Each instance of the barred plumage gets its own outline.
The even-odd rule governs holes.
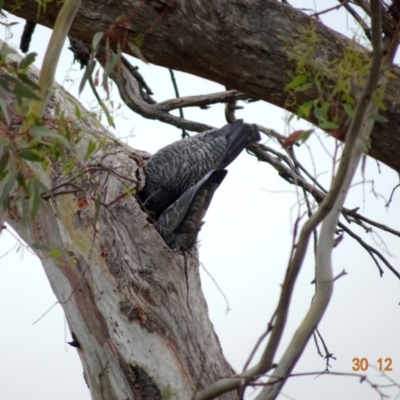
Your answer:
[[[242,120],[238,120],[234,123],[226,125],[220,129],[214,129],[203,132],[191,137],[177,141],[161,149],[151,157],[145,169],[145,186],[139,196],[144,203],[147,210],[153,214],[156,220],[163,211],[183,194],[187,189],[196,184],[210,171],[216,169],[222,169],[229,165],[240,153],[245,147],[260,140],[260,135],[256,125],[244,124]]]
[[[260,134],[256,125],[244,124],[242,120],[238,120],[232,124],[226,125],[220,129],[209,130],[171,144],[161,149],[152,156],[145,168],[145,187],[139,195],[146,208],[153,216],[156,221],[155,227],[170,247],[175,249],[188,250],[194,246],[202,224],[202,220],[216,190],[225,177],[227,172],[224,168],[228,166],[240,153],[247,146],[257,142],[261,139]]]

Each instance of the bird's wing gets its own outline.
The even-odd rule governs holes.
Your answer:
[[[245,147],[261,139],[257,126],[243,123],[243,120],[238,120],[234,123],[226,125],[219,129],[209,130],[171,144],[161,149],[151,157],[145,168],[146,181],[144,189],[139,195],[142,201],[146,203],[146,208],[155,214],[156,218],[192,186],[202,180],[204,176],[212,170],[223,169],[229,165],[240,153]]]
[[[218,169],[209,172],[202,180],[195,185],[191,187],[182,195],[166,210],[162,214],[158,219],[156,223],[156,228],[163,238],[167,245],[173,248],[183,249],[187,250],[194,246],[196,239],[202,225],[202,220],[209,206],[213,196],[216,190],[226,176],[227,171],[223,169]]]

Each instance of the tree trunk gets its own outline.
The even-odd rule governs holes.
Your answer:
[[[131,149],[115,140],[82,106],[56,84],[44,117],[56,122],[60,112],[78,129],[82,139],[74,150],[78,156],[80,164],[70,175],[64,177],[61,162],[52,163],[45,173],[36,163],[29,163],[39,179],[51,189],[57,187],[53,196],[44,201],[33,222],[23,217],[27,201],[14,203],[5,219],[36,253],[41,260],[53,290],[64,311],[78,352],[83,363],[85,378],[94,399],[114,400],[131,399],[190,399],[197,392],[220,378],[231,376],[233,371],[224,357],[217,337],[208,316],[207,305],[201,290],[198,255],[196,250],[186,253],[175,252],[167,247],[132,194],[141,189],[144,182],[142,167],[149,154]],[[13,126],[19,129],[15,97],[0,87],[0,96],[7,104]],[[86,162],[84,157],[90,139],[96,142],[105,139],[106,145]],[[75,104],[79,107],[84,118],[76,121]],[[223,395],[223,399],[237,399],[237,393]],[[96,199],[102,202],[96,219]],[[2,123],[1,136],[10,128]],[[32,67],[30,73],[37,77],[39,72]],[[20,57],[13,53],[10,59],[19,61]],[[0,69],[0,76],[6,72]]]
[[[140,51],[149,62],[202,77],[295,112],[299,105],[310,100],[314,100],[320,96],[314,84],[308,91],[296,93],[296,103],[288,104],[288,94],[284,88],[292,79],[291,71],[295,71],[298,60],[292,49],[305,41],[305,32],[313,30],[318,38],[314,51],[314,66],[321,74],[321,88],[327,99],[332,92],[332,82],[336,82],[337,74],[328,67],[329,63],[342,58],[345,51],[352,47],[365,56],[368,54],[367,50],[301,12],[276,0],[226,0],[210,1],[188,0],[130,0],[123,2],[108,2],[104,0],[85,0],[79,10],[70,32],[71,36],[91,43],[95,32],[104,31],[115,43],[120,42],[125,53],[135,55],[127,42],[134,42],[139,33],[145,35]],[[400,112],[397,105],[400,92],[400,79],[393,79],[385,97],[387,123],[376,123],[371,139],[370,155],[400,172]],[[8,0],[3,7],[21,18],[36,20],[38,6],[36,2],[27,2],[20,6],[18,0]],[[38,19],[39,23],[52,28],[58,12],[58,2],[46,3],[46,11],[41,10]],[[394,68],[394,74],[400,77],[400,68]],[[120,15],[126,16],[125,20],[121,20]]]

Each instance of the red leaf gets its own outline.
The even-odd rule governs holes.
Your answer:
[[[286,139],[283,144],[284,147],[289,147],[291,146],[298,141],[301,136],[305,131],[303,130],[297,130],[290,134]]]

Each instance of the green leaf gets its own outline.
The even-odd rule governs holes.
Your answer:
[[[1,111],[3,114],[6,120],[7,125],[10,125],[10,120],[9,115],[7,109],[6,103],[0,97],[0,105]]]
[[[307,130],[302,133],[297,139],[297,141],[301,141],[303,143],[308,140],[308,139],[310,136],[314,131],[312,128],[311,130]]]
[[[121,59],[122,55],[122,54],[119,50],[114,56],[112,60],[111,61],[106,63],[105,68],[105,73],[107,77],[109,76],[114,69],[115,67]]]
[[[100,106],[102,110],[105,114],[107,118],[109,125],[115,128],[115,126],[113,120],[113,119],[105,104],[101,99],[97,91],[93,81],[92,77],[89,77],[89,83],[94,95]]]
[[[88,144],[88,145],[84,159],[86,160],[93,154],[96,149],[96,142],[93,142],[91,139]]]
[[[18,171],[16,170],[12,170],[14,171],[11,171],[7,174],[5,179],[5,183],[3,187],[3,190],[0,197],[0,202],[4,203],[7,200],[10,193],[13,189],[15,185],[17,179]]]
[[[36,179],[35,180],[40,193],[40,195],[45,194],[50,197],[53,197],[53,192],[47,188],[47,186],[43,184],[40,180]]]
[[[22,188],[27,196],[29,196],[29,191],[27,186],[25,177],[24,176],[20,170],[18,173],[17,180],[18,185]]]
[[[7,55],[16,53],[16,51],[9,46],[8,46],[4,41],[0,51],[0,55],[2,59],[6,59],[5,58]]]
[[[38,53],[33,52],[32,53],[28,53],[20,62],[19,66],[19,70],[23,70],[27,68],[35,61],[37,54]]]
[[[4,173],[8,164],[9,158],[9,154],[8,149],[3,149],[4,152],[0,159],[0,180],[2,180],[3,173]]]
[[[100,99],[99,104],[106,116],[108,124],[112,127],[115,128],[114,120],[113,119],[107,107],[104,102]]]
[[[364,149],[363,151],[367,153],[368,153],[371,148],[371,145],[370,140],[368,140],[362,139],[362,144],[363,142]],[[364,172],[363,175],[364,176],[365,176]]]
[[[370,118],[376,122],[385,123],[387,123],[389,120],[384,116],[380,114],[374,113],[376,114],[373,114],[369,115],[369,119]]]
[[[91,59],[88,64],[85,71],[83,76],[79,85],[78,93],[81,94],[84,88],[86,83],[90,77],[91,77],[96,65],[96,61],[93,59]]]
[[[104,35],[104,33],[102,32],[98,32],[93,36],[92,43],[92,51],[97,52],[100,42]]]
[[[79,121],[80,120],[82,119],[82,114],[80,109],[78,105],[75,105],[75,115]]]
[[[10,207],[10,200],[9,196],[5,196],[4,199],[3,198],[1,202],[0,200],[1,206],[2,207],[4,211],[8,211]]]
[[[4,89],[10,93],[14,93],[17,97],[18,103],[21,104],[22,102],[22,98],[32,99],[37,100],[41,100],[41,98],[36,94],[25,86],[21,84],[19,80],[14,77],[8,75],[4,75],[0,77],[0,84]]]
[[[114,21],[115,24],[121,22],[122,22],[128,17],[124,14],[120,14],[122,15],[117,16]]]
[[[96,150],[100,150],[104,148],[107,142],[107,138],[104,138],[99,141],[101,142],[98,142],[98,149]]]
[[[69,142],[68,141],[65,137],[54,131],[42,126],[36,126],[31,128],[29,132],[32,136],[37,137],[41,139],[46,137],[47,138],[51,138],[59,141],[64,145],[69,148],[70,146]]]
[[[325,121],[326,119],[326,115],[324,115],[322,108],[315,106],[314,109],[314,114],[315,118],[319,121]]]
[[[105,50],[107,57],[110,53],[110,41],[108,36],[105,41]],[[118,43],[118,48],[119,46],[119,41]]]
[[[94,224],[96,224],[97,223],[99,216],[101,204],[101,199],[99,194],[95,200],[95,207]]]
[[[42,201],[40,194],[40,187],[38,183],[39,181],[36,179],[30,181],[29,188],[29,206],[30,216],[31,220],[33,220],[37,214],[40,205]]]
[[[40,90],[40,86],[35,82],[29,78],[26,74],[20,73],[16,75],[18,76],[18,78],[22,81],[28,85],[33,89],[36,90]]]
[[[73,169],[75,167],[76,163],[75,157],[71,157],[68,164],[64,170],[64,175],[68,175]]]
[[[61,255],[61,251],[56,249],[55,249],[51,251],[49,255],[50,255],[51,258],[57,258]]]
[[[144,35],[143,34],[143,39],[138,39],[137,37],[134,43],[128,41],[128,45],[132,51],[135,56],[147,64],[148,64],[148,62],[145,58],[140,49],[140,48],[142,45],[144,37]]]
[[[299,117],[306,117],[306,118],[310,117],[311,111],[314,106],[314,102],[313,100],[302,104],[303,105],[300,105],[298,113]]]
[[[9,146],[11,143],[9,139],[7,138],[0,138],[0,150],[2,147],[4,151],[4,148]]]
[[[382,110],[386,110],[386,107],[383,101],[384,95],[384,93],[381,88],[377,88],[374,93],[372,99],[373,103],[378,106],[379,109]]]
[[[285,90],[289,90],[297,87],[303,84],[307,79],[307,75],[297,75],[292,81],[286,85]]]
[[[295,91],[298,92],[302,92],[308,90],[312,85],[312,83],[306,83],[300,86],[295,88]]]
[[[331,121],[325,121],[320,124],[319,125],[320,128],[324,130],[327,129],[334,129],[338,128],[338,125],[335,123]]]
[[[322,112],[325,117],[324,119],[328,119],[328,112],[331,106],[331,103],[327,102],[325,103],[323,103],[321,108],[322,110]]]
[[[138,34],[134,40],[134,42],[138,47],[142,47],[142,46],[144,42],[145,36],[143,33],[139,33],[141,34]]]
[[[381,110],[386,110],[386,107],[382,99],[382,98],[375,96],[372,99],[373,103]]]
[[[27,149],[20,149],[19,151],[19,155],[24,159],[30,161],[38,162],[42,161],[44,157],[43,154],[38,151],[34,149],[30,149],[26,148]]]
[[[353,117],[354,113],[354,109],[350,104],[346,103],[342,105],[344,106],[343,107],[345,111],[348,115],[349,117]]]
[[[3,207],[3,210],[8,210],[10,205],[10,194],[13,189],[14,189],[15,183],[17,179],[18,171],[9,171],[9,172],[6,176],[3,188],[3,191],[1,192],[0,201],[1,207]]]

